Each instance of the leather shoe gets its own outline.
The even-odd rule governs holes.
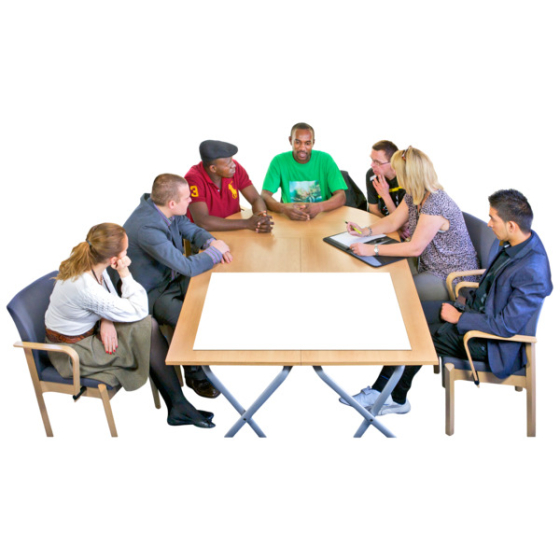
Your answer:
[[[202,410],[198,410],[199,414],[209,421],[213,420],[214,416],[214,413],[207,411]]]
[[[179,421],[177,420],[172,420],[168,419],[167,421],[169,425],[173,426],[188,425],[193,425],[200,428],[214,428],[215,424],[210,420],[205,418],[201,420],[196,420],[190,418]]]
[[[220,391],[215,388],[208,379],[203,379],[199,380],[186,378],[185,381],[187,386],[195,391],[195,393],[202,397],[209,398],[217,398],[221,394]]]

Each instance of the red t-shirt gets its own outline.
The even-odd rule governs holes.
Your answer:
[[[237,166],[233,177],[229,178],[222,178],[221,190],[218,189],[205,170],[202,162],[192,167],[185,176],[191,190],[192,204],[199,202],[205,202],[207,206],[210,215],[218,217],[225,218],[240,211],[239,195],[239,191],[252,184],[252,183],[246,171],[237,161],[233,160]],[[188,218],[192,220],[192,216],[189,209],[187,213]]]

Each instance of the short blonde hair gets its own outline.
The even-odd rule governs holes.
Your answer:
[[[425,153],[410,146],[405,150],[400,150],[394,153],[391,159],[391,164],[397,175],[397,180],[400,187],[404,188],[406,192],[412,196],[414,204],[420,204],[424,198],[427,192],[433,193],[439,190],[443,190],[443,187],[439,184],[437,175],[431,161]]]

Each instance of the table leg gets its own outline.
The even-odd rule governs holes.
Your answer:
[[[397,366],[395,369],[389,380],[372,406],[367,408],[374,417],[378,415],[379,411],[400,380],[404,372],[404,366]],[[360,437],[370,425],[364,420],[356,433],[356,437]],[[391,435],[385,434],[388,437],[394,437],[391,433]]]
[[[360,438],[370,425],[374,426],[386,436],[391,438],[396,437],[392,433],[375,418],[381,407],[400,379],[404,371],[404,365],[396,368],[390,379],[372,407],[365,408],[360,405],[353,397],[348,394],[329,377],[326,374],[321,366],[312,366],[319,377],[338,394],[364,418],[364,420],[354,435],[355,438]]]
[[[282,370],[259,397],[255,401],[246,411],[212,371],[209,366],[202,366],[203,370],[211,382],[225,397],[240,415],[240,419],[234,424],[226,434],[225,437],[233,437],[241,428],[245,423],[249,424],[258,436],[262,438],[267,437],[264,433],[252,418],[252,417],[284,381],[292,369],[292,366],[284,366]]]

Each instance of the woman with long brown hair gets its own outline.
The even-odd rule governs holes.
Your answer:
[[[211,413],[198,410],[189,403],[184,396],[173,368],[165,365],[167,342],[161,333],[157,324],[148,314],[147,294],[143,287],[133,279],[128,268],[131,262],[127,255],[128,241],[125,229],[116,224],[104,223],[91,228],[85,240],[74,247],[69,258],[61,263],[60,269],[45,317],[47,342],[70,344],[79,354],[81,375],[93,378],[111,385],[121,384],[125,390],[136,390],[145,383],[149,374],[163,397],[168,409],[168,425],[193,425],[203,428],[214,427]],[[72,378],[72,367],[68,356],[60,353],[49,353],[50,360],[63,377]],[[116,291],[107,272],[108,266],[117,271],[121,281],[121,297]]]

